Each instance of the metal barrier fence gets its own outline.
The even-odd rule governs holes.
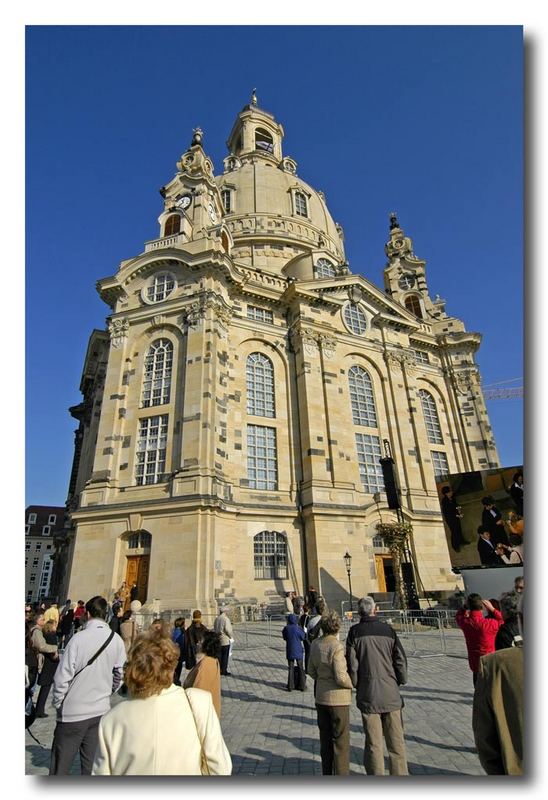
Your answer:
[[[393,609],[378,609],[376,616],[390,625],[396,632],[401,640],[408,656],[424,658],[445,655],[462,657],[463,637],[455,622],[455,611],[445,609],[407,610]],[[287,621],[286,613],[275,614],[265,614],[261,620],[249,620],[233,621],[235,647],[239,650],[269,648],[273,647],[277,649],[283,645],[281,632]],[[167,611],[157,614],[140,612],[136,614],[136,620],[141,630],[146,632],[154,619],[162,619],[173,625],[174,620],[183,614],[177,611]],[[349,627],[360,620],[355,610],[352,615],[343,617],[340,635],[341,642],[347,638]],[[212,630],[216,614],[202,614],[202,623]]]

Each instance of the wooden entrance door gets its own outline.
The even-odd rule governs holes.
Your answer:
[[[375,559],[378,585],[378,591],[391,593],[395,591],[395,583],[393,570],[392,559],[390,555],[375,555]]]
[[[150,555],[127,556],[126,583],[129,589],[135,581],[137,583],[138,591],[137,599],[144,604],[147,599],[148,580],[149,570],[149,564]]]
[[[385,574],[384,569],[384,560],[382,555],[375,555],[375,560],[377,577],[378,587],[378,591],[383,593],[387,591],[386,586]]]

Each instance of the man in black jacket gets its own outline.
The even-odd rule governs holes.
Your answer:
[[[481,501],[483,506],[482,519],[482,526],[490,531],[491,542],[495,548],[498,543],[509,544],[508,536],[505,529],[501,513],[494,504],[494,499],[490,496],[485,496]]]
[[[347,666],[353,685],[357,690],[356,703],[362,714],[362,720],[365,734],[364,765],[367,774],[384,775],[383,735],[387,745],[391,775],[408,775],[402,716],[403,702],[398,688],[407,682],[407,661],[405,653],[395,632],[389,625],[377,619],[375,615],[376,605],[374,599],[368,596],[359,600],[358,607],[360,622],[350,628],[346,642],[346,654]]]
[[[488,528],[481,525],[477,527],[478,539],[477,547],[480,560],[482,565],[491,566],[502,563],[491,540],[491,534]]]
[[[451,486],[444,486],[442,489],[441,509],[446,523],[450,531],[451,537],[451,545],[455,552],[459,552],[462,545],[466,544],[462,531],[460,510],[453,492]]]

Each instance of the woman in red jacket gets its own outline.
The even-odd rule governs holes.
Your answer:
[[[465,637],[467,648],[469,665],[473,675],[473,681],[475,687],[481,656],[494,652],[496,635],[503,622],[503,618],[501,614],[489,600],[482,599],[478,593],[473,593],[468,596],[466,606],[458,610],[456,616],[456,622],[463,632]],[[489,616],[483,617],[483,609],[487,610]]]

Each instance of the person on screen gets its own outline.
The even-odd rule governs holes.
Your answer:
[[[455,552],[459,552],[462,545],[466,544],[462,532],[460,510],[451,486],[443,486],[442,491],[441,510],[451,535],[451,544],[452,548]]]
[[[480,525],[477,530],[479,536],[477,546],[479,556],[482,565],[488,566],[492,566],[500,564],[501,560],[498,555],[496,549],[491,540],[491,534],[488,528]]]
[[[515,504],[517,513],[523,518],[523,497],[524,493],[523,480],[523,473],[519,471],[514,474],[512,484],[508,490],[511,497]]]
[[[505,545],[501,543],[497,545],[496,550],[498,556],[505,564],[519,566],[524,563],[523,554],[523,546],[520,537],[512,535],[510,538],[510,545]]]
[[[482,498],[481,502],[483,506],[482,519],[482,523],[483,527],[488,529],[491,535],[490,539],[495,548],[498,543],[509,544],[508,537],[504,525],[504,521],[500,512],[495,506],[493,497],[487,496]]]

